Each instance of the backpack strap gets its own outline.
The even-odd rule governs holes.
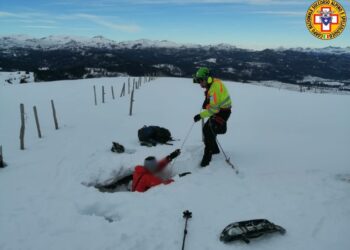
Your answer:
[[[156,143],[153,141],[140,141],[140,145],[142,146],[153,147],[151,146],[156,146]]]
[[[168,142],[162,144],[164,145],[168,145],[173,146],[173,144]]]

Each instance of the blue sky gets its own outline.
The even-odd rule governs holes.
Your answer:
[[[307,9],[313,1],[305,0],[189,0],[75,0],[0,0],[0,35],[25,34],[40,37],[50,35],[61,35],[92,36],[101,35],[117,41],[133,40],[143,38],[161,40],[169,40],[182,43],[197,43],[201,44],[224,43],[229,43],[239,47],[260,49],[264,48],[287,47],[303,47],[350,46],[350,24],[341,36],[331,41],[322,41],[313,37],[306,28],[304,19]],[[350,2],[346,0],[338,0],[345,8],[350,16]]]

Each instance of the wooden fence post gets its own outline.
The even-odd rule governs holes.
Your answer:
[[[42,137],[40,126],[38,115],[36,106],[33,106],[34,113],[36,124],[38,135],[39,138],[43,138]]]
[[[133,107],[134,97],[134,88],[131,93],[130,104],[129,116],[132,116]]]
[[[102,86],[102,103],[105,103],[105,93],[104,86]]]
[[[97,105],[97,97],[96,90],[96,86],[95,85],[93,86],[94,92],[94,97],[95,105]]]
[[[114,87],[112,85],[111,88],[112,95],[113,101],[115,98],[114,91]]]
[[[21,120],[20,137],[20,149],[23,150],[24,150],[24,143],[25,127],[25,117],[24,104],[20,104]]]
[[[121,97],[125,95],[125,85],[126,87],[125,81],[120,95],[120,97]]]
[[[130,94],[130,76],[128,79],[128,94]]]
[[[56,131],[57,130],[59,129],[58,124],[56,113],[55,104],[54,106],[54,102],[55,101],[51,100],[51,103],[53,115],[55,127]]]
[[[2,144],[1,146],[0,144],[0,168],[4,168],[6,166],[3,160],[3,159]]]

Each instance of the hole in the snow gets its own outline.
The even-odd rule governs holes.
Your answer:
[[[121,176],[115,176],[107,180],[100,182],[89,183],[85,183],[83,182],[82,184],[88,187],[93,187],[95,188],[101,192],[115,193],[116,192],[126,192],[131,191],[132,179],[132,174],[128,174],[128,175],[120,177]]]
[[[339,174],[335,176],[337,177],[336,178],[339,180],[350,183],[350,174]]]

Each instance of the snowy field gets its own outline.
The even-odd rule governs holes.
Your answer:
[[[210,167],[203,169],[198,168],[203,149],[201,138],[200,124],[196,124],[177,162],[164,174],[171,175],[192,170],[192,175],[177,180],[173,184],[154,188],[145,193],[120,192],[116,193],[101,193],[92,187],[88,188],[80,183],[104,181],[119,171],[131,169],[149,155],[163,157],[181,145],[182,141],[176,142],[174,146],[141,147],[138,143],[137,130],[144,125],[160,125],[170,129],[174,137],[183,139],[191,126],[193,117],[198,112],[203,100],[202,90],[189,79],[163,78],[144,84],[135,92],[134,115],[129,117],[129,96],[118,98],[125,78],[95,79],[16,85],[0,85],[0,143],[3,147],[5,160],[9,166],[0,170],[0,250],[7,250],[110,250],[171,250],[181,249],[184,220],[181,213],[187,209],[193,212],[193,217],[189,222],[186,249],[193,250],[250,249],[269,250],[330,250],[350,250],[349,226],[350,222],[350,150],[350,96],[293,92],[251,85],[227,82],[234,104],[227,135],[218,137],[231,159],[241,170],[238,176],[225,162],[222,155],[215,156]],[[227,245],[219,241],[219,236],[223,228],[231,222],[258,218],[265,218],[288,229],[286,235],[269,236],[252,241],[250,245],[239,242]],[[26,151],[19,151],[19,103],[24,103],[26,110]],[[114,154],[109,151],[113,139],[137,152],[134,154]],[[37,106],[44,139],[37,139],[34,117],[32,110],[33,105]],[[60,130],[54,130],[50,104],[52,98],[55,102]],[[102,84],[107,89],[106,104],[101,104],[100,96]],[[93,85],[97,85],[99,105],[95,107],[93,97]],[[113,101],[109,92],[112,84],[118,97]]]
[[[309,77],[304,79],[304,81],[307,81],[311,82],[311,83],[308,87],[304,86],[300,86],[296,84],[282,83],[284,82],[274,81],[270,81],[250,82],[250,84],[253,84],[259,86],[263,86],[268,87],[277,88],[280,90],[285,90],[301,92],[307,92],[323,94],[350,95],[350,86],[344,84],[344,83],[332,81],[332,80],[325,79],[313,77]],[[322,87],[315,85],[317,80],[325,85]],[[303,81],[300,81],[300,83],[303,83]],[[337,88],[332,88],[335,87]]]

